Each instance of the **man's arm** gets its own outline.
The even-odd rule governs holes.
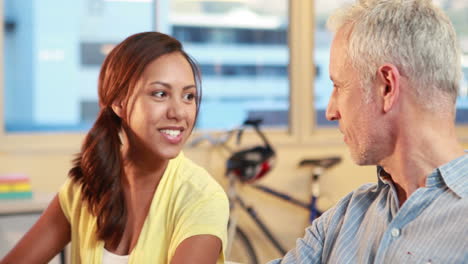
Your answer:
[[[17,244],[4,258],[0,263],[5,264],[16,263],[14,264],[29,263],[46,263],[49,261],[63,249],[70,240],[71,235],[70,234],[71,230],[70,225],[62,210],[57,196],[56,195],[39,219]]]
[[[321,229],[322,225],[321,221],[324,218],[322,217],[315,220],[305,231],[304,237],[297,239],[295,248],[291,250],[281,259],[277,259],[269,262],[268,264],[281,264],[304,263],[321,263],[323,250],[324,238],[323,230]]]

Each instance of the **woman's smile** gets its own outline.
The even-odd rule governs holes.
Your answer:
[[[183,133],[184,129],[182,128],[162,128],[164,129],[159,129],[159,131],[168,142],[173,144],[177,144],[181,142],[183,138]]]

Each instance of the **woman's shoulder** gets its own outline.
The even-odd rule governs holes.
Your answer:
[[[67,178],[65,182],[60,189],[58,194],[59,200],[62,210],[67,218],[70,220],[72,212],[76,211],[76,210],[82,206],[81,189],[81,185],[79,182],[75,181],[71,178]]]
[[[61,187],[59,191],[59,196],[61,200],[64,199],[68,201],[70,201],[74,200],[78,198],[79,200],[81,193],[81,184],[69,177],[67,177],[67,178]]]
[[[223,189],[213,176],[204,168],[182,154],[182,155],[178,157],[179,161],[177,165],[176,178],[180,185],[190,185],[193,189],[202,193],[219,192],[225,193]]]

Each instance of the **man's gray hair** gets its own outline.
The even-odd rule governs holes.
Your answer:
[[[461,56],[454,29],[448,17],[438,8],[433,5],[430,0],[359,0],[354,4],[340,9],[329,18],[328,27],[335,32],[345,26],[349,27],[348,58],[354,68],[360,73],[361,83],[369,93],[371,83],[375,78],[378,67],[385,63],[390,63],[395,65],[403,76],[407,77],[409,84],[415,88],[415,94],[428,109],[437,109],[439,105],[447,107],[447,103],[455,104],[461,76]]]

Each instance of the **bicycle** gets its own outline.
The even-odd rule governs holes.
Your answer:
[[[317,200],[320,196],[320,190],[318,182],[321,175],[327,170],[340,163],[341,158],[336,156],[317,159],[305,159],[300,161],[298,167],[308,167],[312,169],[311,186],[311,198],[309,202],[305,202],[295,198],[285,193],[260,184],[254,184],[254,182],[266,175],[274,165],[275,159],[275,152],[265,135],[260,128],[261,119],[256,120],[248,119],[240,127],[227,131],[216,137],[206,134],[193,140],[190,145],[194,146],[198,145],[202,140],[208,140],[212,146],[221,146],[228,150],[231,154],[226,163],[226,172],[225,174],[228,178],[228,188],[227,192],[230,204],[230,216],[228,230],[228,244],[226,250],[226,260],[248,264],[258,264],[258,259],[255,250],[249,238],[238,224],[238,220],[237,211],[239,208],[245,211],[252,219],[276,250],[282,255],[287,254],[285,249],[260,217],[253,207],[246,204],[237,191],[237,184],[245,184],[258,190],[305,209],[309,211],[309,217],[310,223],[322,213],[317,207]],[[241,143],[242,135],[246,127],[252,127],[262,140],[263,144],[251,148],[234,151],[226,145],[233,135],[237,135],[237,145]]]

